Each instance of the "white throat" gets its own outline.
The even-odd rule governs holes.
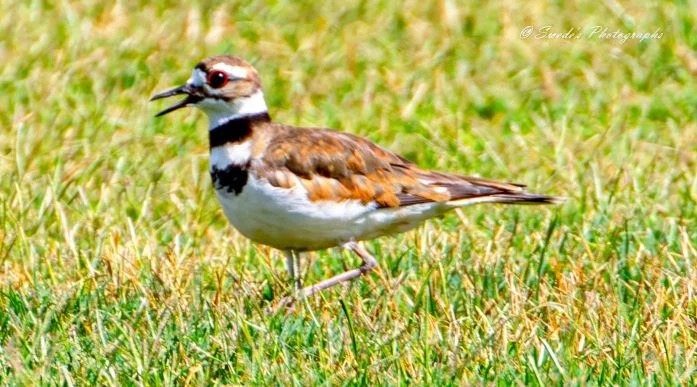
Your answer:
[[[196,106],[202,109],[207,115],[209,119],[209,129],[213,129],[229,121],[239,118],[269,112],[264,99],[263,91],[259,90],[250,96],[245,98],[240,98],[231,103],[223,100],[215,99],[206,99],[196,104]]]

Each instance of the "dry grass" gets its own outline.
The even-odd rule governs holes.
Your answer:
[[[697,340],[697,86],[697,9],[689,2],[631,5],[612,0],[549,5],[542,1],[465,4],[456,1],[294,2],[204,3],[193,5],[82,1],[45,2],[0,0],[0,125],[0,366],[0,382],[62,384],[349,384],[354,383],[695,384]],[[290,315],[265,315],[268,302],[285,294],[289,287],[278,252],[250,244],[226,225],[207,177],[207,142],[202,114],[189,111],[154,120],[158,106],[146,103],[152,93],[183,81],[200,58],[225,51],[250,59],[260,70],[273,117],[285,123],[333,127],[368,137],[427,167],[529,183],[534,191],[568,196],[571,200],[560,208],[471,207],[412,232],[368,244],[380,259],[380,270],[366,278],[308,301]],[[610,30],[664,32],[661,40],[545,39],[520,39],[520,31],[526,25],[549,26],[560,32],[600,25]],[[309,282],[357,264],[348,254],[330,251],[313,254]]]

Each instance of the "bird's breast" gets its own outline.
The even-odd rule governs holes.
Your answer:
[[[356,238],[364,226],[360,221],[361,216],[376,209],[374,204],[364,204],[356,200],[350,200],[339,202],[314,202],[308,199],[307,193],[300,187],[288,189],[276,187],[270,184],[266,180],[255,175],[254,171],[246,171],[246,183],[238,193],[233,189],[216,186],[216,194],[229,221],[242,234],[253,241],[281,249],[312,250],[331,247]]]
[[[217,191],[222,191],[230,194],[239,195],[242,191],[248,180],[248,165],[239,165],[231,164],[222,168],[212,167],[210,173],[213,185]]]
[[[230,194],[239,195],[243,190],[248,181],[248,177],[251,160],[251,140],[237,143],[226,143],[212,148],[210,154],[210,173],[213,185],[217,191],[223,191]]]

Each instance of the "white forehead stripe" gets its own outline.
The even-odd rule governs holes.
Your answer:
[[[211,67],[213,69],[220,70],[225,72],[233,79],[246,79],[248,76],[248,72],[245,68],[238,66],[234,66],[224,63],[218,63]]]
[[[206,73],[203,71],[197,68],[198,69],[194,69],[191,76],[187,82],[187,84],[198,86],[203,86],[206,82]]]

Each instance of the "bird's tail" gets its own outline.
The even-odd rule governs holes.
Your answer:
[[[496,203],[505,204],[528,205],[541,205],[560,204],[566,201],[564,197],[540,195],[538,194],[522,193],[520,194],[504,194],[457,199],[449,201],[448,204],[453,207],[458,207],[480,203]]]
[[[457,207],[480,203],[523,204],[529,205],[548,204],[562,204],[567,198],[556,196],[552,196],[530,193],[526,192],[524,185],[471,177],[459,177],[467,183],[460,182],[460,184],[444,184],[451,196],[448,205],[452,207]]]

